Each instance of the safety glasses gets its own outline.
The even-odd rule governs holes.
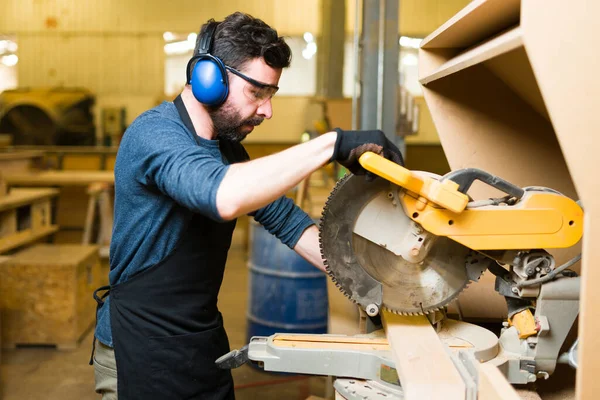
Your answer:
[[[279,88],[278,86],[273,85],[260,82],[256,80],[229,66],[225,66],[226,70],[239,77],[245,80],[248,84],[245,85],[244,90],[244,94],[252,101],[257,103],[261,105],[265,103],[275,95]]]

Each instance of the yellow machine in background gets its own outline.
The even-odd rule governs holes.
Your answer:
[[[93,117],[91,109],[95,102],[95,98],[92,93],[84,89],[74,88],[43,88],[35,89],[24,88],[4,91],[0,95],[0,133],[12,135],[12,145],[77,145],[81,146],[94,145],[96,138]]]

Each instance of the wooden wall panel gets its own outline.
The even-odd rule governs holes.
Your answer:
[[[129,32],[162,33],[166,31],[196,32],[202,23],[212,17],[220,19],[235,11],[243,11],[262,19],[266,22],[273,25],[285,35],[300,34],[306,31],[320,32],[320,0],[313,0],[290,2],[283,0],[230,0],[224,1],[192,0],[178,0],[170,2],[159,0],[88,0],[84,1],[72,0],[5,0],[0,3],[0,32],[42,32],[47,30],[71,32],[81,31],[90,32]]]
[[[57,86],[84,87],[98,95],[111,94],[132,94],[158,96],[163,92],[164,63],[163,38],[158,35],[108,35],[80,34],[76,35],[58,34],[40,34],[35,33],[19,35],[19,59],[18,67],[19,85],[23,87],[52,87]]]
[[[471,0],[402,0],[400,3],[399,18],[399,31],[402,35],[416,37],[424,37],[435,30],[443,23],[468,4]],[[346,30],[350,33],[354,32],[355,12],[355,0],[347,0]]]
[[[132,32],[161,33],[165,31],[197,31],[201,23],[212,17],[219,19],[236,10],[247,12],[258,17],[275,26],[283,35],[300,35],[307,31],[317,34],[321,33],[321,0],[229,0],[225,1],[191,0],[178,0],[167,3],[161,0],[87,0],[83,2],[76,0],[3,0],[0,4],[0,32],[39,32],[48,29],[57,31]],[[467,4],[470,0],[402,0],[400,8],[400,32],[405,35],[414,36],[425,36],[431,32]],[[355,11],[355,0],[346,0],[347,14],[346,28],[348,32],[353,32]]]

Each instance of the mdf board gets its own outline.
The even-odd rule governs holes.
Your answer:
[[[69,245],[43,245],[36,245],[17,253],[0,265],[0,312],[2,321],[2,344],[4,348],[13,348],[18,345],[55,345],[60,349],[69,349],[76,348],[81,338],[93,325],[95,318],[95,302],[92,296],[93,292],[102,282],[100,265],[97,246]]]
[[[552,188],[574,199],[579,198],[552,121],[526,46],[528,29],[520,19],[521,1],[478,0],[473,2],[425,40],[420,51],[420,81],[424,86],[424,95],[430,110],[448,161],[452,170],[472,167],[485,170],[519,186],[544,186]],[[493,279],[485,279],[477,285],[480,293],[473,295],[476,290],[468,290],[458,300],[470,310],[466,317],[485,318],[505,313],[505,305],[491,299],[494,295]],[[476,200],[497,196],[502,194],[486,185],[476,183],[468,193]],[[560,265],[580,252],[580,244],[571,249],[549,249]]]
[[[596,316],[600,305],[600,292],[598,288],[600,281],[600,246],[600,186],[596,175],[600,145],[597,131],[600,124],[600,80],[598,74],[600,70],[600,59],[594,50],[600,47],[600,25],[597,18],[600,12],[600,3],[596,1],[577,2],[575,7],[557,0],[544,2],[544,7],[536,7],[535,2],[525,0],[522,5],[522,24],[525,31],[524,42],[560,144],[585,210],[582,264],[582,281],[579,326],[579,361],[576,392],[579,399],[597,398],[600,388],[600,381],[597,377],[597,372],[600,367],[600,339],[598,333],[599,327]]]
[[[600,279],[600,248],[596,245],[600,240],[600,186],[595,172],[600,145],[596,131],[600,123],[600,80],[598,75],[600,60],[595,49],[600,47],[600,26],[596,17],[600,12],[600,2],[578,2],[522,0],[476,0],[423,41],[420,51],[420,79],[424,86],[424,95],[431,111],[443,146],[452,169],[471,167],[486,169],[520,186],[535,185],[552,187],[575,199],[581,199],[585,212],[582,245],[564,251],[552,251],[560,264],[582,250],[582,281],[579,326],[579,364],[577,376],[577,398],[595,398],[600,390],[600,381],[595,377],[600,364],[600,340],[594,311],[600,307],[600,293],[597,289]],[[486,195],[485,189],[475,194]]]

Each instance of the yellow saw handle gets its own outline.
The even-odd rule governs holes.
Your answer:
[[[361,166],[367,170],[397,185],[402,187],[435,204],[456,213],[462,212],[466,207],[469,201],[468,196],[463,193],[458,191],[459,185],[451,180],[439,181],[430,177],[421,176],[410,171],[402,166],[372,152],[365,152],[359,159]]]

